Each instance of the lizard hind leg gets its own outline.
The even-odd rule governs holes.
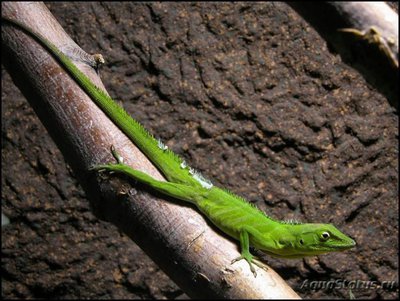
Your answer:
[[[141,171],[134,169],[126,164],[122,163],[122,159],[116,151],[112,148],[113,157],[114,156],[118,162],[117,164],[106,164],[96,165],[90,168],[91,170],[116,172],[124,174],[140,182],[145,184],[158,191],[162,193],[178,199],[196,204],[202,198],[202,194],[195,189],[194,187],[182,184],[175,183],[164,181],[160,181]]]

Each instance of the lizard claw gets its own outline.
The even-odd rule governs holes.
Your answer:
[[[245,259],[249,265],[250,269],[254,276],[255,278],[257,275],[257,273],[252,263],[253,262],[257,265],[258,265],[255,261],[252,255],[250,253],[248,256],[244,255],[242,255],[232,260],[231,263],[232,264],[243,259]]]

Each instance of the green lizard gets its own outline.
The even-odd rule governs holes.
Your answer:
[[[112,152],[118,163],[114,164],[105,164],[94,166],[93,170],[106,170],[125,174],[140,182],[147,184],[151,188],[169,196],[192,203],[217,227],[240,242],[241,255],[232,261],[233,262],[243,259],[247,261],[255,277],[257,272],[252,264],[261,265],[249,251],[250,245],[272,256],[284,258],[299,258],[337,251],[347,250],[355,246],[355,241],[344,234],[331,224],[313,223],[302,223],[290,221],[280,221],[270,217],[240,197],[226,190],[216,187],[199,173],[190,167],[160,141],[155,139],[141,124],[129,116],[124,109],[117,104],[104,92],[93,84],[90,79],[79,70],[67,56],[48,40],[21,23],[2,17],[3,21],[23,31],[40,43],[59,63],[88,95],[103,111],[139,148],[162,173],[168,181],[159,181],[144,173],[134,169],[123,163],[120,157],[112,147]]]

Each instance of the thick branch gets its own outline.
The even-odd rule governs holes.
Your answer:
[[[379,91],[386,96],[391,105],[397,109],[398,104],[398,15],[385,2],[287,2],[294,9],[308,22],[312,25],[334,50],[338,52],[344,61],[356,69]],[[342,29],[355,29],[352,31]]]
[[[192,208],[170,200],[166,201],[146,192],[141,189],[137,191],[130,186],[129,181],[116,177],[101,180],[87,170],[91,165],[112,161],[109,149],[111,145],[115,146],[128,164],[159,179],[163,178],[146,158],[88,97],[40,45],[20,31],[10,26],[2,26],[2,37],[3,60],[14,81],[26,97],[73,169],[90,199],[96,215],[116,225],[131,238],[190,296],[200,298],[299,298],[271,268],[267,271],[259,270],[256,280],[250,271],[246,262],[242,261],[231,266],[230,261],[239,255],[236,244],[216,233],[198,212]],[[74,49],[71,53],[84,53],[67,35],[42,3],[9,2],[2,4],[2,12],[4,16],[18,20],[44,36],[61,49]],[[73,58],[77,66],[99,86],[103,87],[95,72],[87,65],[86,54]]]

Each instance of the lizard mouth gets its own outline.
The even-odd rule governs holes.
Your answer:
[[[351,241],[345,243],[345,244],[337,246],[336,249],[341,250],[346,250],[352,248],[356,246],[356,244],[355,240],[351,239]]]
[[[350,249],[356,246],[356,244],[355,240],[351,239],[347,239],[349,240],[344,241],[341,243],[336,243],[334,246],[328,245],[321,248],[321,246],[315,246],[313,250],[318,251],[319,248],[321,251],[321,253],[323,253],[331,251],[342,251]]]

